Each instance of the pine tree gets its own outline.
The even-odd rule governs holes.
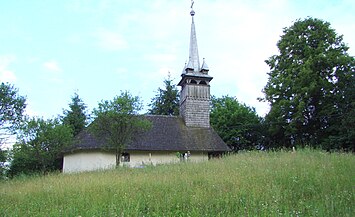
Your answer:
[[[165,89],[158,88],[157,93],[154,98],[151,99],[151,103],[148,106],[152,107],[149,110],[149,114],[158,115],[172,115],[176,116],[179,115],[179,92],[176,86],[176,85],[171,84],[174,83],[169,74],[167,79],[164,80],[165,88]]]
[[[64,115],[62,119],[63,124],[70,126],[73,132],[74,136],[75,136],[82,131],[85,127],[87,123],[88,116],[86,111],[87,107],[79,96],[78,93],[74,93],[74,96],[70,99],[72,99],[72,101],[69,105],[69,110],[64,110]]]

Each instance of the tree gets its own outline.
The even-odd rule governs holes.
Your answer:
[[[94,120],[89,129],[97,138],[105,142],[107,149],[115,150],[116,158],[116,166],[119,166],[120,162],[120,158],[127,143],[130,142],[134,135],[138,133],[149,129],[151,123],[138,113],[142,108],[142,104],[138,96],[132,96],[128,91],[122,92],[120,96],[116,96],[112,101],[101,101],[98,106],[99,107],[93,110]]]
[[[169,74],[167,79],[164,80],[165,88],[165,89],[158,88],[157,93],[154,98],[151,99],[151,103],[148,105],[152,108],[149,109],[149,114],[158,115],[175,115],[175,116],[179,115],[179,92],[175,85],[172,84],[173,80],[171,79],[170,74]]]
[[[72,99],[72,101],[69,105],[69,110],[64,110],[64,116],[62,116],[62,120],[63,124],[70,126],[73,132],[74,136],[75,136],[82,131],[85,127],[87,123],[87,114],[86,109],[87,107],[77,93],[74,93],[74,96],[70,99]]]
[[[26,101],[25,97],[19,95],[17,90],[13,85],[6,83],[1,83],[0,86],[0,144],[2,144],[8,136],[12,134],[18,128],[21,123],[23,119],[23,114],[26,107]]]
[[[239,103],[235,97],[224,96],[220,98],[212,97],[212,105],[210,117],[211,124],[212,126],[231,149],[237,151],[243,149],[252,149],[258,146],[262,145],[262,141],[263,137],[262,131],[261,118],[257,114],[254,108],[248,107],[247,105]]]
[[[34,157],[35,152],[31,147],[30,145],[26,145],[21,143],[15,143],[11,151],[11,159],[10,167],[8,171],[8,177],[12,178],[16,176],[21,174],[25,175],[29,175],[39,173],[41,172],[41,169],[40,160]]]
[[[344,138],[337,129],[341,129],[342,121],[352,115],[354,110],[354,83],[355,61],[347,52],[348,48],[343,41],[343,37],[337,35],[334,29],[330,28],[330,24],[321,20],[312,18],[307,18],[303,20],[298,20],[290,27],[284,29],[283,34],[277,44],[280,54],[271,56],[266,62],[270,68],[268,81],[263,90],[265,96],[264,100],[270,103],[271,109],[266,118],[271,136],[277,145],[289,147],[296,145],[308,145],[315,146],[320,145],[324,148],[330,145],[331,138],[338,138],[333,141],[341,142],[337,148],[346,144],[354,146],[354,127],[350,130],[353,138]]]
[[[58,163],[62,157],[63,151],[72,144],[72,131],[70,127],[66,125],[60,124],[59,120],[56,119],[52,120],[45,120],[41,118],[33,118],[28,120],[23,128],[18,140],[19,140],[15,145],[13,151],[13,159],[10,166],[10,175],[13,176],[22,173],[29,174],[35,172],[39,172],[46,173],[53,170],[61,169]]]
[[[24,111],[26,107],[26,101],[25,97],[19,95],[17,90],[12,84],[6,83],[1,82],[0,87],[0,178],[2,177],[4,170],[5,163],[7,159],[7,151],[2,150],[2,146],[5,142],[8,137],[15,133],[15,132],[19,127],[22,122],[23,116]]]
[[[329,127],[325,130],[327,134],[327,137],[323,139],[322,144],[321,142],[322,147],[328,150],[337,150],[342,149],[342,150],[355,152],[355,77],[353,76],[349,80],[349,82],[345,82],[343,89],[344,93],[338,95],[337,112],[336,114],[332,114],[332,117],[329,121]]]
[[[0,180],[4,178],[5,176],[6,178],[5,172],[6,174],[6,166],[5,164],[7,160],[7,153],[9,153],[5,150],[1,150],[0,148]]]

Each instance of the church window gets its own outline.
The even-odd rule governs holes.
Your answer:
[[[126,152],[122,153],[122,158],[121,156],[122,162],[130,162],[130,154],[128,153],[124,153]]]

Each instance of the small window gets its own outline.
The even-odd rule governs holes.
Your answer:
[[[122,162],[130,162],[130,154],[128,153],[122,153],[121,160],[122,158]]]
[[[192,81],[189,83],[193,84],[197,84],[198,83],[194,80],[190,80]]]

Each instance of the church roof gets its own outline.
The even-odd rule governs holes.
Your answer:
[[[205,58],[203,58],[203,63],[201,67],[201,71],[209,71],[209,68],[205,61]]]
[[[125,150],[130,151],[134,150],[139,151],[218,151],[225,152],[230,150],[224,142],[212,128],[197,128],[187,127],[184,123],[181,117],[156,115],[147,115],[145,118],[152,122],[152,128],[146,132],[135,135],[131,142],[126,146]],[[96,139],[95,137],[85,130],[79,134],[73,147],[68,151],[98,149],[105,148],[105,143]]]

